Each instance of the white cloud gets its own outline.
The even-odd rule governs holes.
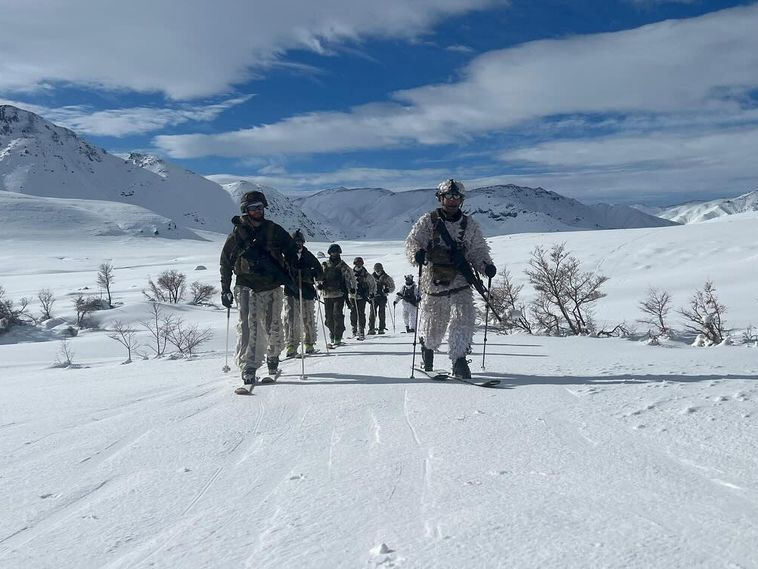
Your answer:
[[[156,144],[171,156],[185,158],[208,155],[235,156],[334,152],[392,147],[408,144],[446,144],[555,115],[600,113],[645,114],[740,114],[745,92],[758,87],[758,3],[686,20],[662,22],[627,31],[531,42],[514,48],[490,52],[474,59],[463,71],[461,80],[452,84],[439,84],[393,93],[393,101],[359,106],[347,112],[319,112],[290,117],[280,122],[232,132],[209,135],[198,134],[157,137]]]
[[[289,49],[299,48],[329,54],[335,45],[368,37],[410,38],[427,30],[442,18],[505,2],[501,0],[281,0],[274,1],[218,0],[212,5],[203,0],[132,0],[127,3],[114,0],[101,0],[95,4],[85,0],[5,0],[2,4],[2,36],[0,40],[0,90],[28,90],[53,81],[115,89],[123,88],[145,92],[159,91],[175,99],[206,97],[224,92],[280,60]]]
[[[28,104],[17,101],[0,99],[0,104],[10,104],[38,114],[58,125],[69,128],[79,134],[120,137],[157,131],[169,126],[174,126],[189,122],[203,122],[212,121],[225,110],[248,101],[254,95],[247,95],[207,104],[182,104],[171,107],[139,107],[96,110],[84,105],[68,106],[54,108]]]

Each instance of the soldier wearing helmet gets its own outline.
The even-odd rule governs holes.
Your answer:
[[[475,328],[475,311],[471,286],[462,273],[456,251],[476,270],[490,277],[496,274],[488,245],[477,222],[462,212],[461,207],[465,198],[465,189],[462,183],[453,179],[448,179],[440,183],[435,194],[440,205],[437,209],[422,216],[412,228],[406,240],[406,254],[411,264],[424,266],[420,286],[423,292],[420,310],[419,334],[421,338],[424,369],[432,371],[434,350],[439,347],[447,331],[448,338],[448,353],[453,365],[453,374],[465,378],[470,378],[471,374],[466,357],[466,351],[472,340]]]

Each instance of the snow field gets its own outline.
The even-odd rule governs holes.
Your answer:
[[[0,567],[298,567],[452,567],[639,567],[758,567],[758,386],[758,350],[741,346],[696,348],[673,342],[655,348],[629,340],[490,335],[486,373],[503,381],[497,390],[409,377],[412,336],[398,333],[351,343],[329,356],[323,351],[306,360],[307,380],[300,380],[300,360],[285,360],[277,384],[257,386],[252,397],[234,397],[238,374],[223,374],[225,310],[181,305],[171,309],[189,321],[214,328],[215,336],[196,360],[139,360],[120,366],[126,353],[101,330],[86,331],[71,340],[80,369],[51,369],[60,342],[53,332],[15,331],[0,340]],[[611,321],[634,318],[648,282],[671,288],[677,306],[711,275],[735,325],[756,321],[754,246],[744,238],[753,220],[749,219],[672,228],[496,237],[491,241],[498,268],[505,263],[518,278],[533,246],[563,240],[589,269],[597,266],[610,277],[597,317]],[[53,312],[70,318],[69,294],[94,284],[98,263],[114,261],[117,309],[96,313],[101,328],[118,319],[135,323],[147,314],[140,292],[148,276],[175,267],[193,280],[216,284],[220,236],[210,242],[117,238],[14,241],[0,253],[0,282],[15,300],[47,286],[60,298]],[[397,281],[410,271],[398,242],[366,243],[342,242],[347,262],[360,253],[369,266],[379,260]],[[476,377],[481,372],[480,332],[470,366]],[[441,352],[435,366],[449,365]],[[324,244],[308,244],[313,251],[325,250]]]

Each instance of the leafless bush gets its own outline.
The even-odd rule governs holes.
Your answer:
[[[41,311],[40,320],[46,320],[52,318],[52,307],[56,300],[53,293],[50,289],[41,289],[38,293],[37,297],[41,305]]]
[[[0,332],[10,329],[12,326],[24,323],[24,319],[30,320],[27,310],[29,302],[28,298],[21,298],[17,306],[13,300],[6,298],[6,292],[4,287],[0,286],[0,323]]]
[[[168,340],[168,331],[174,326],[174,320],[173,316],[164,314],[161,305],[156,302],[151,302],[151,314],[149,319],[140,322],[148,331],[151,335],[154,346],[149,346],[154,352],[156,358],[163,356]]]
[[[159,275],[156,283],[150,278],[148,282],[149,291],[143,291],[147,298],[152,301],[165,302],[176,304],[183,298],[186,290],[186,275],[175,270],[166,270]]]
[[[545,334],[558,336],[562,334],[561,318],[545,293],[538,293],[537,297],[529,304],[529,313],[531,318],[534,322],[534,328]]]
[[[139,345],[137,338],[137,330],[125,324],[119,320],[113,321],[113,330],[108,335],[108,337],[118,342],[126,348],[128,357],[124,363],[130,363],[132,362],[131,358],[132,350],[135,350]]]
[[[108,308],[113,308],[112,303],[111,288],[114,281],[113,266],[111,262],[104,262],[99,267],[97,278],[97,284],[107,293]]]
[[[216,286],[203,284],[198,281],[194,281],[190,286],[190,291],[192,298],[189,304],[195,305],[208,304],[210,300],[216,295],[217,291]]]
[[[742,343],[746,345],[753,343],[754,345],[758,345],[758,332],[751,324],[743,331],[741,339]]]
[[[532,332],[532,325],[528,318],[526,308],[524,303],[520,301],[520,294],[524,285],[515,285],[511,279],[510,271],[506,270],[500,276],[500,282],[491,288],[490,295],[490,299],[492,306],[496,311],[503,318],[502,322],[497,322],[493,323],[493,328],[497,331],[508,333],[515,329],[519,329],[531,334]]]
[[[76,313],[76,318],[77,326],[82,327],[86,324],[86,317],[92,312],[100,309],[102,305],[99,299],[92,296],[85,297],[82,295],[77,296],[73,301]]]
[[[678,312],[685,319],[684,328],[695,334],[702,334],[706,340],[713,344],[717,344],[723,342],[726,326],[723,316],[727,310],[725,306],[719,302],[712,282],[707,280],[702,290],[697,290],[690,300],[689,307],[680,308]]]
[[[626,322],[622,322],[608,329],[601,329],[596,332],[597,337],[618,337],[625,338],[630,336],[634,334],[635,332]]]
[[[607,295],[599,289],[609,278],[590,272],[581,272],[579,260],[567,251],[564,243],[554,245],[548,253],[541,247],[534,248],[526,274],[539,296],[532,302],[530,312],[541,330],[548,333],[561,333],[565,330],[572,334],[585,334],[593,331],[591,308],[593,303]]]
[[[647,297],[638,304],[645,316],[637,321],[651,327],[649,334],[652,338],[669,334],[669,328],[666,322],[666,319],[671,307],[671,295],[666,291],[659,291],[651,286],[647,293]]]
[[[67,338],[64,338],[61,342],[56,356],[56,360],[53,367],[66,368],[74,366],[74,357],[75,353],[72,348]]]
[[[180,318],[174,320],[171,327],[167,331],[167,336],[168,342],[175,346],[181,354],[191,358],[194,352],[198,347],[212,338],[213,334],[212,330],[209,328],[200,329],[198,324],[188,325]]]

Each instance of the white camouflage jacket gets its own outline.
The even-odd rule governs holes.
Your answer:
[[[478,272],[483,273],[485,266],[492,263],[490,249],[477,222],[469,215],[464,233],[461,240],[461,224],[465,214],[460,214],[455,221],[446,221],[441,209],[437,209],[438,214],[443,220],[450,235],[463,251],[465,257]],[[429,253],[433,243],[434,233],[432,218],[430,212],[425,214],[415,223],[406,239],[405,246],[406,256],[412,265],[417,266],[415,259],[415,253],[422,248]],[[468,286],[465,278],[458,272],[448,285],[435,284],[432,277],[433,269],[433,263],[427,258],[427,263],[424,267],[420,284],[423,293],[434,295],[455,289],[459,289]],[[440,240],[439,246],[447,249],[446,245]]]

